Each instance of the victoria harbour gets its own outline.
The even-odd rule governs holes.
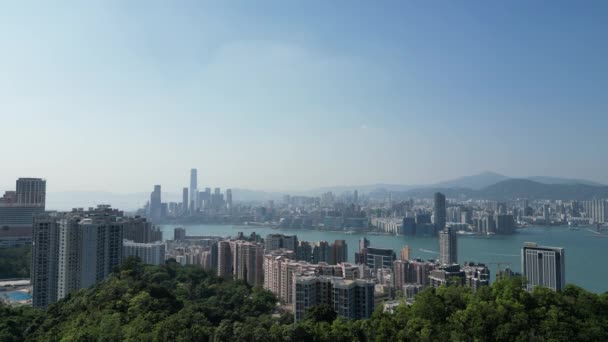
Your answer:
[[[543,245],[565,247],[567,282],[597,293],[608,291],[608,272],[601,268],[594,271],[588,268],[597,261],[608,258],[608,238],[585,229],[571,230],[566,227],[530,227],[520,229],[513,235],[462,235],[458,237],[458,254],[461,262],[469,261],[483,263],[491,269],[492,281],[499,266],[508,267],[517,272],[521,272],[521,248],[525,242],[535,242]],[[340,239],[346,240],[348,247],[348,257],[350,262],[354,261],[354,254],[357,250],[359,238],[366,237],[374,247],[391,248],[397,252],[405,245],[411,247],[413,258],[432,259],[438,258],[438,243],[436,237],[405,236],[397,236],[356,233],[348,233],[336,231],[280,229],[258,226],[206,225],[181,225],[189,235],[235,236],[242,231],[247,235],[253,232],[262,236],[274,233],[297,235],[299,240],[314,241],[324,240],[329,241]],[[172,239],[173,229],[179,225],[161,225],[164,239]]]

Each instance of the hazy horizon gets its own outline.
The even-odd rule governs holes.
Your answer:
[[[45,3],[27,1],[1,4],[0,35],[5,53],[0,56],[0,119],[4,144],[0,170],[0,191],[12,190],[17,177],[41,177],[47,179],[49,193],[69,191],[148,192],[156,183],[172,194],[189,185],[189,169],[197,167],[200,187],[227,187],[271,191],[304,191],[320,187],[377,184],[425,185],[491,170],[511,177],[546,176],[584,179],[608,184],[608,160],[601,155],[608,119],[608,105],[604,93],[608,86],[608,45],[603,42],[608,31],[608,3],[594,0],[581,5],[558,0],[549,4],[514,1],[503,3],[407,3],[391,0],[383,3],[309,1],[300,3],[267,1],[261,3],[225,2],[98,1]]]

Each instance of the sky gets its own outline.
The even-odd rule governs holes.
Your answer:
[[[489,170],[516,177],[539,175],[583,178],[608,183],[607,135],[608,123],[608,2],[602,1],[296,1],[106,1],[0,1],[0,134],[5,146],[0,151],[0,190],[11,190],[17,177],[46,177],[48,191],[106,191],[123,193],[152,190],[153,184],[162,184],[165,191],[179,192],[188,182],[190,168],[198,167],[199,185],[271,190],[301,190],[324,186],[384,183],[425,184]]]

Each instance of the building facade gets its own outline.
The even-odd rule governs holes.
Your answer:
[[[536,286],[543,286],[555,290],[562,290],[565,286],[565,252],[563,248],[555,247],[540,246],[535,243],[526,243],[521,250],[521,266],[522,274],[527,282],[527,289],[531,291]]]

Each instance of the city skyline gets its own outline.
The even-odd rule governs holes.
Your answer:
[[[299,190],[332,185],[387,183],[426,184],[487,169],[517,177],[539,175],[583,178],[608,183],[606,162],[594,152],[603,142],[607,105],[603,95],[608,72],[605,62],[608,52],[605,43],[607,3],[591,1],[585,6],[559,1],[550,6],[520,1],[496,4],[400,3],[345,5],[316,1],[293,5],[273,0],[255,7],[245,3],[146,3],[145,10],[140,4],[106,1],[54,6],[38,3],[4,4],[0,30],[8,54],[0,56],[3,139],[18,142],[20,147],[4,151],[0,187],[5,188],[18,176],[29,175],[53,179],[48,191],[144,191],[151,183],[178,190],[188,183],[176,177],[195,165],[200,171],[198,183],[266,190]],[[91,139],[92,130],[107,138]],[[27,139],[23,139],[23,127],[28,127]]]

